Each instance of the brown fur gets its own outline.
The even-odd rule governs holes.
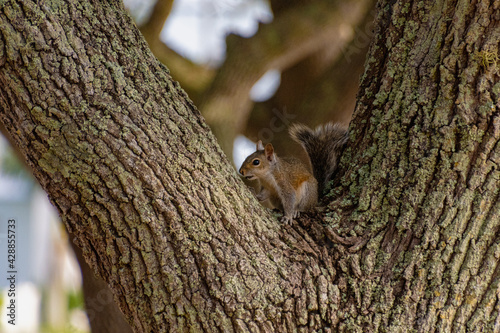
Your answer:
[[[290,128],[289,133],[292,139],[302,145],[308,154],[313,168],[314,175],[318,182],[319,194],[323,194],[324,190],[332,176],[337,166],[339,156],[347,140],[347,128],[339,123],[327,123],[313,130],[302,124],[295,124]]]
[[[260,189],[256,195],[257,199],[266,206],[280,209],[284,211],[283,222],[290,223],[300,212],[312,209],[316,205],[318,198],[318,188],[321,195],[337,166],[337,159],[347,139],[347,129],[341,125],[328,123],[313,130],[304,125],[298,124],[291,127],[290,134],[293,139],[302,145],[308,154],[313,168],[314,177],[302,162],[294,158],[280,158],[275,154],[274,147],[269,143],[265,146],[259,141],[255,152],[246,158],[238,172],[248,179],[257,179],[260,184]]]
[[[290,158],[284,159],[279,158],[274,152],[274,148],[271,144],[267,144],[264,150],[258,150],[263,147],[258,142],[257,147],[257,151],[247,157],[243,163],[239,171],[242,175],[249,179],[258,179],[260,183],[261,188],[260,192],[256,195],[260,202],[268,200],[272,207],[285,211],[283,221],[290,223],[297,216],[299,212],[309,210],[313,208],[317,201],[317,182],[315,178],[299,160]],[[259,161],[258,166],[253,163],[257,160]]]

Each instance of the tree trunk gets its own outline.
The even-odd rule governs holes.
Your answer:
[[[350,143],[343,156],[340,172],[343,176],[329,205],[332,212],[328,219],[332,231],[342,237],[350,237],[352,245],[337,263],[347,277],[340,308],[343,328],[365,331],[474,332],[500,331],[499,298],[499,246],[500,204],[499,200],[500,126],[500,88],[498,63],[484,61],[486,56],[497,60],[500,35],[499,1],[426,1],[410,3],[402,1],[380,1],[375,38],[370,49],[356,107],[350,127]]]
[[[69,242],[74,252],[81,270],[82,278],[82,288],[84,296],[85,307],[92,333],[132,333],[132,329],[125,319],[122,312],[118,308],[113,298],[113,293],[105,282],[94,275],[94,272],[84,260],[81,249],[76,246],[72,241]],[[73,238],[72,235],[68,235]]]
[[[491,331],[500,329],[498,289],[500,285],[498,268],[500,209],[498,184],[500,155],[499,87],[497,62],[499,33],[498,4],[485,1],[469,4],[465,1],[379,2],[376,38],[370,50],[351,127],[351,133],[333,189],[322,212],[308,215],[292,227],[284,226],[259,205],[235,174],[195,107],[150,52],[119,1],[64,2],[6,1],[0,11],[0,119],[25,157],[93,269],[110,285],[118,304],[136,332],[230,331],[319,331],[327,332],[416,331]]]

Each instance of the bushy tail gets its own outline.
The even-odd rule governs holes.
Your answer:
[[[314,175],[318,182],[318,192],[321,197],[325,188],[332,175],[336,169],[339,155],[348,138],[346,127],[339,123],[328,123],[317,127],[313,130],[302,124],[293,124],[289,130],[289,133],[292,139],[302,145],[308,154],[312,165]]]

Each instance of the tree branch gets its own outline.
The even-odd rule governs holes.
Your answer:
[[[171,11],[173,4],[173,0],[157,0],[149,18],[140,28],[141,31],[147,40],[160,38],[160,34],[163,29],[165,23]]]
[[[121,308],[136,332],[199,331],[319,331],[431,331],[492,331],[498,321],[499,249],[500,109],[497,70],[477,56],[484,50],[498,55],[500,30],[495,7],[482,3],[381,1],[376,22],[377,36],[369,54],[347,146],[326,207],[302,218],[303,224],[283,227],[251,195],[231,168],[196,108],[153,56],[119,1],[67,1],[62,3],[9,0],[0,10],[0,119],[62,217],[92,268],[110,285]]]
[[[224,151],[230,156],[232,151],[232,144],[236,134],[242,132],[245,123],[251,106],[249,91],[257,80],[270,69],[282,70],[289,67],[308,56],[322,49],[325,44],[333,44],[338,45],[338,50],[353,37],[348,34],[343,34],[347,27],[354,27],[363,17],[369,0],[363,0],[347,3],[343,2],[317,1],[293,7],[277,16],[271,24],[261,26],[256,35],[249,39],[245,39],[230,35],[227,41],[227,59],[216,75],[210,89],[203,98],[200,109],[217,137]]]
[[[373,36],[373,25],[375,10],[374,3],[367,8],[365,17],[354,30],[356,34],[350,43],[341,47],[337,45],[325,45],[321,52],[312,55],[286,70],[282,74],[280,86],[273,97],[264,102],[254,104],[244,131],[245,136],[256,142],[260,139],[264,142],[272,141],[273,145],[282,154],[289,155],[302,150],[299,146],[290,142],[287,130],[289,124],[293,122],[303,123],[313,127],[332,121],[348,124],[354,108],[359,85],[359,78],[364,70],[364,63],[370,42]],[[289,118],[277,119],[276,113],[289,113]]]
[[[180,83],[183,88],[188,94],[192,100],[198,100],[203,91],[206,90],[208,85],[213,78],[215,72],[206,66],[201,66],[183,57],[168,47],[160,38],[160,34],[171,11],[174,0],[158,0],[155,5],[147,22],[140,27],[141,32],[148,43],[151,50],[155,55],[159,61],[168,66],[170,70],[172,77]]]

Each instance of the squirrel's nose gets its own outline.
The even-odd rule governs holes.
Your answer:
[[[239,172],[242,176],[245,176],[245,171],[242,169],[240,169]]]

